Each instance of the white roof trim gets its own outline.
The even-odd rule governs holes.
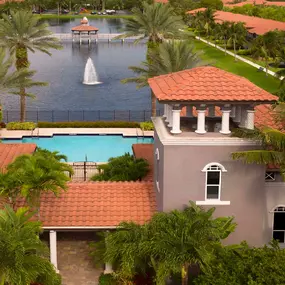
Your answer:
[[[227,171],[223,165],[217,162],[212,162],[208,164],[203,168],[202,172],[207,172],[209,167],[214,166],[212,165],[216,165],[221,168],[222,172],[227,172]]]
[[[53,226],[49,226],[45,227],[46,226],[42,227],[44,230],[69,230],[69,229],[74,230],[78,230],[87,229],[85,230],[91,229],[89,230],[94,229],[100,230],[107,229],[115,229],[118,227],[116,226]]]

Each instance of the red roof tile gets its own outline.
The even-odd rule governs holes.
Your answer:
[[[242,2],[234,4],[229,4],[233,1],[229,0],[224,0],[224,6],[229,7],[243,6],[247,4],[255,5],[259,5],[276,6],[285,6],[285,2],[268,1],[262,0],[249,0]]]
[[[80,26],[76,26],[71,29],[73,31],[99,31],[99,29],[95,27],[87,25],[78,25]]]
[[[15,158],[21,155],[28,154],[32,154],[36,149],[36,144],[0,144],[0,169],[2,169],[6,167],[9,164],[14,161]]]
[[[132,147],[135,158],[142,158],[148,161],[150,169],[146,177],[143,178],[143,181],[153,181],[154,171],[154,149],[153,144],[133,144]]]
[[[215,17],[215,21],[219,23],[220,22],[228,21],[231,22],[241,22],[245,23],[245,25],[249,30],[250,33],[255,33],[259,35],[262,35],[270,31],[277,30],[285,30],[285,22],[281,22],[273,20],[249,16],[246,15],[236,14],[230,12],[220,11],[216,11],[214,15]],[[199,11],[203,11],[206,9],[204,8],[200,8],[194,10],[188,11],[188,14],[194,14],[198,12]]]
[[[155,0],[156,3],[168,3],[168,0]]]
[[[155,77],[148,80],[150,87],[159,101],[194,101],[198,102],[213,101],[226,102],[230,101],[259,102],[275,102],[279,98],[258,87],[248,80],[242,77],[230,73],[215,67],[206,66],[204,67],[200,67],[160,76]]]
[[[59,198],[50,193],[44,194],[41,199],[40,213],[40,217],[44,227],[109,227],[116,226],[123,221],[133,221],[137,223],[142,224],[149,220],[156,211],[156,204],[153,186],[152,182],[90,182],[86,183],[70,183],[67,192],[62,192]],[[17,208],[25,205],[24,201],[18,201]]]

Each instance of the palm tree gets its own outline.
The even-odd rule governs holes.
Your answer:
[[[66,159],[66,157],[58,154],[57,152],[50,152],[46,150],[37,149],[33,155],[23,155],[16,158],[14,162],[7,166],[7,172],[0,174],[0,195],[9,197],[14,205],[16,199],[20,196],[25,198],[29,206],[34,207],[39,211],[40,203],[40,198],[43,193],[50,192],[57,196],[60,192],[60,190],[66,190],[69,179],[67,174],[71,175],[73,172],[72,168],[67,164],[59,160]]]
[[[262,149],[246,151],[236,152],[231,155],[234,160],[238,160],[240,159],[247,163],[252,164],[251,163],[268,165],[269,164],[281,167],[280,168],[280,173],[285,181],[285,135],[284,131],[271,128],[265,127],[259,130],[257,129],[253,130],[241,129],[236,129],[233,134],[234,135],[243,138],[259,141],[261,142],[263,147]],[[284,111],[284,105],[283,107],[283,113]]]
[[[22,69],[18,71],[10,72],[11,68],[13,64],[14,60],[11,56],[7,58],[7,56],[4,49],[0,49],[0,91],[4,93],[8,93],[17,94],[16,90],[21,86],[23,85],[27,88],[29,88],[33,86],[42,85],[45,83],[41,82],[35,82],[31,79],[35,73],[35,71],[33,71],[26,69]]]
[[[0,22],[0,46],[8,49],[10,53],[16,55],[16,67],[18,71],[29,67],[28,55],[28,51],[33,52],[37,50],[50,55],[49,49],[53,48],[56,49],[62,48],[57,38],[51,37],[52,33],[47,27],[47,24],[43,23],[39,23],[39,19],[33,16],[31,11],[20,10],[16,12],[11,12],[10,16],[3,14],[3,18]],[[21,121],[25,121],[26,97],[27,95],[24,84],[19,91],[20,97]]]
[[[170,5],[166,4],[159,3],[151,4],[147,4],[145,1],[143,4],[143,10],[136,8],[132,9],[133,14],[133,18],[125,19],[125,33],[121,37],[127,38],[125,37],[137,36],[138,38],[137,42],[147,38],[148,42],[147,60],[148,60],[148,56],[151,49],[155,48],[166,39],[180,37],[185,33],[181,32],[185,27],[182,17],[175,15],[174,10]],[[152,116],[156,116],[156,99],[152,91],[151,93],[152,109]]]
[[[195,53],[193,48],[188,41],[179,41],[173,40],[171,41],[163,42],[158,49],[152,50],[149,53],[149,61],[145,61],[140,64],[142,65],[138,67],[134,66],[129,67],[134,73],[138,75],[137,77],[127,78],[121,81],[125,83],[133,82],[137,84],[137,88],[148,86],[148,79],[155,76],[166,74],[183,70],[188,69],[201,65],[201,61],[198,53]]]
[[[204,24],[204,28],[206,32],[206,37],[208,37],[209,36],[211,31],[212,31],[213,27],[215,24],[214,17],[214,13],[212,9],[208,8],[203,12],[203,16],[202,20]]]
[[[227,51],[227,47],[228,41],[230,37],[230,31],[231,23],[227,21],[225,21],[221,24],[217,24],[221,27],[215,31],[219,32],[218,33],[218,37],[224,41],[224,45],[225,55]]]
[[[33,214],[26,208],[20,208],[15,212],[7,204],[4,209],[0,211],[0,253],[1,257],[0,268],[0,284],[19,285],[25,285],[42,280],[46,281],[41,284],[50,285],[59,285],[61,284],[59,275],[57,275],[53,266],[48,259],[48,247],[40,240],[39,235],[42,231],[40,222],[36,221],[30,221]]]
[[[142,226],[131,223],[123,223],[119,226],[119,230],[109,234],[106,239],[106,244],[105,261],[118,264],[118,274],[130,280],[136,271],[141,269],[147,264],[151,264],[156,273],[156,284],[165,284],[165,279],[174,274],[180,273],[182,277],[182,285],[186,285],[188,280],[188,266],[195,264],[206,267],[213,256],[214,250],[221,246],[220,241],[226,238],[230,233],[234,231],[236,225],[233,222],[233,218],[228,217],[213,219],[214,208],[207,210],[202,209],[190,201],[190,205],[183,211],[174,210],[169,213],[158,213],[153,216],[150,222]]]
[[[229,32],[229,40],[232,41],[234,49],[235,57],[235,62],[237,58],[236,57],[237,55],[236,50],[236,46],[238,42],[241,45],[246,42],[247,30],[245,27],[244,23],[240,22],[236,23],[231,23],[231,24]]]

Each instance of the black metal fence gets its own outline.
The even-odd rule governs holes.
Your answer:
[[[100,171],[98,168],[98,163],[94,162],[91,162],[86,161],[82,162],[77,162],[69,163],[72,167],[74,172],[72,176],[69,177],[73,180],[71,181],[88,181],[94,175],[100,173]]]
[[[78,110],[80,111],[72,110],[63,110],[65,111],[57,110],[33,110],[31,111],[26,111],[26,121],[37,122],[41,121],[50,122],[57,122],[86,121],[131,121],[138,122],[149,121],[151,117],[151,111],[149,110],[136,111],[132,110],[123,110],[125,111],[115,110],[106,111],[98,110]],[[20,111],[8,110],[3,110],[3,120],[5,123],[12,122],[20,120]],[[161,115],[162,111],[157,110],[157,115]]]

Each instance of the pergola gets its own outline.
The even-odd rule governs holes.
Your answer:
[[[81,21],[81,25],[73,27],[72,30],[72,39],[74,42],[74,37],[77,36],[79,37],[79,41],[81,44],[82,40],[82,39],[87,38],[88,42],[90,43],[93,37],[96,42],[97,38],[97,32],[100,30],[97,28],[89,25],[88,19],[85,16]]]
[[[187,117],[186,124],[191,125],[190,133],[194,127],[195,134],[207,134],[207,129],[211,132],[218,132],[224,135],[230,134],[232,125],[254,130],[254,120],[255,106],[262,104],[271,104],[277,101],[279,98],[258,87],[248,80],[244,78],[214,67],[208,66],[204,66],[152,78],[148,80],[150,86],[156,97],[160,103],[164,104],[164,116],[166,124],[169,127],[172,134],[179,134],[182,132],[180,127],[181,119],[181,112],[182,108],[186,108],[186,113],[183,119]],[[219,126],[217,130],[216,126]]]

